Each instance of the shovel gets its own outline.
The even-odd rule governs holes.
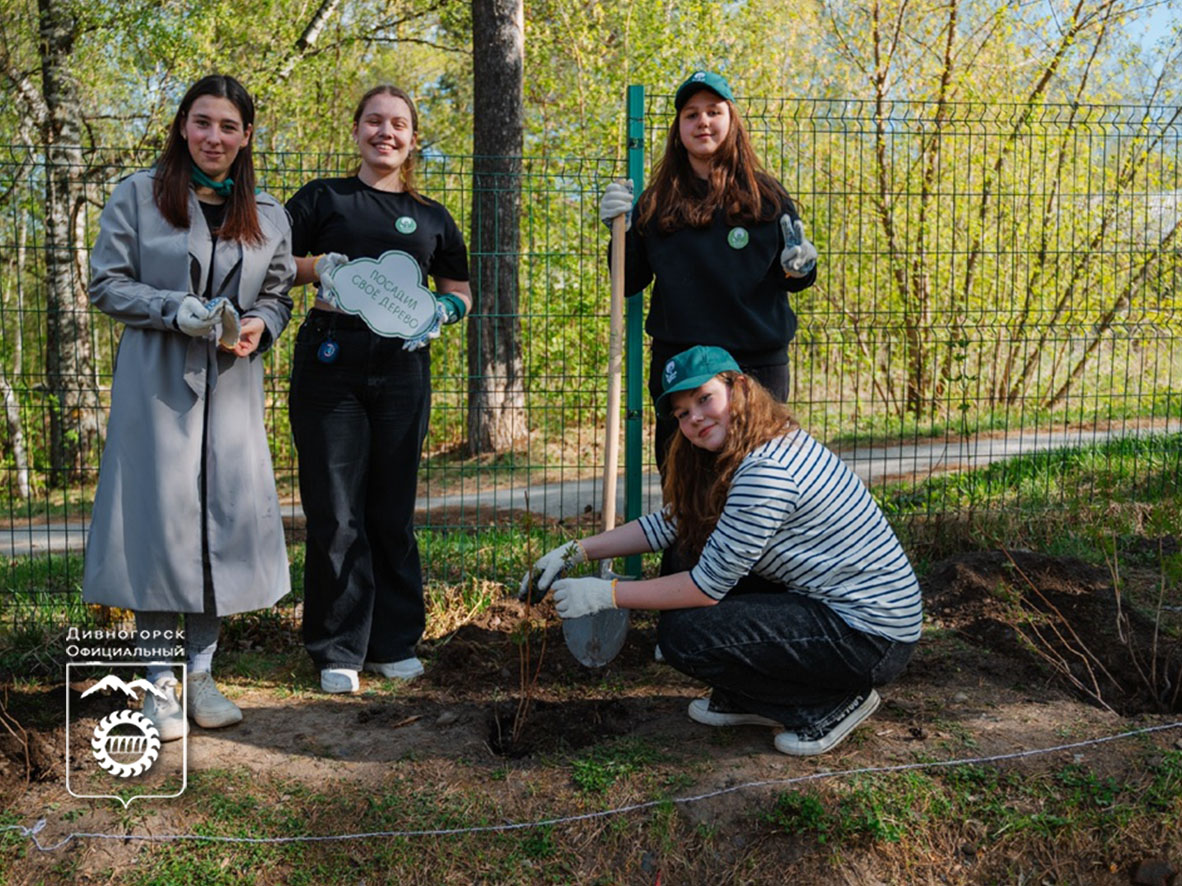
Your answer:
[[[624,261],[625,217],[619,214],[611,222],[611,288],[609,354],[605,462],[602,499],[603,531],[616,527],[616,492],[623,342]],[[629,617],[627,609],[609,609],[590,615],[563,621],[563,633],[568,649],[581,664],[590,667],[601,667],[613,660],[622,647],[629,627]],[[604,578],[613,578],[610,559],[600,563],[600,575]]]

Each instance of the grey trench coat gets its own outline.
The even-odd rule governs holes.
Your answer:
[[[210,270],[211,236],[195,194],[190,191],[189,230],[175,228],[161,216],[152,197],[152,173],[146,170],[121,181],[104,208],[91,258],[91,303],[126,326],[120,341],[112,383],[111,408],[84,568],[83,595],[86,601],[145,611],[203,612],[202,521],[207,525],[215,614],[222,615],[268,607],[289,591],[290,583],[281,519],[264,422],[263,362],[258,352],[242,359],[218,350],[214,334],[198,340],[176,330],[173,319],[184,296],[204,293]],[[268,194],[256,196],[265,243],[256,247],[218,239],[212,293],[236,298],[244,317],[259,317],[266,326],[260,352],[276,340],[290,319],[295,268],[290,247],[290,226],[283,206]],[[200,487],[203,468],[207,477],[206,508],[202,507]]]

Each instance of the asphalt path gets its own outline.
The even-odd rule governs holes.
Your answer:
[[[935,474],[969,470],[1028,453],[1071,447],[1088,447],[1123,438],[1182,431],[1182,422],[1173,421],[1137,428],[1038,430],[984,435],[958,440],[925,440],[886,446],[865,446],[839,450],[839,455],[868,486],[893,479],[920,478]],[[418,503],[418,522],[426,523],[438,512],[460,513],[463,523],[479,524],[498,511],[528,511],[557,521],[600,509],[603,479],[596,477],[540,484],[483,488],[474,484],[455,494],[421,496]],[[16,557],[50,553],[82,553],[88,525],[85,521],[37,522],[17,523],[0,531],[0,555]],[[642,511],[655,510],[660,504],[659,477],[652,471],[642,477]],[[284,520],[300,524],[303,518],[298,504],[284,505]],[[617,513],[624,514],[624,484],[622,474],[617,485]]]

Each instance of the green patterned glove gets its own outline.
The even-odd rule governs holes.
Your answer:
[[[437,300],[446,313],[443,323],[445,325],[454,324],[463,318],[467,312],[467,306],[463,299],[452,293],[437,294]]]

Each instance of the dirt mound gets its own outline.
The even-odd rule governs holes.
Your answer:
[[[1170,613],[1132,602],[1134,587],[1137,601],[1153,599],[1151,576],[1135,574],[1122,578],[1123,594],[1118,594],[1111,573],[1071,558],[1058,558],[1031,552],[998,550],[964,555],[935,563],[923,582],[927,612],[942,626],[1005,660],[1004,667],[1017,667],[1027,676],[1048,675],[1090,702],[1123,714],[1176,712],[1181,710],[1182,647],[1162,629]]]

